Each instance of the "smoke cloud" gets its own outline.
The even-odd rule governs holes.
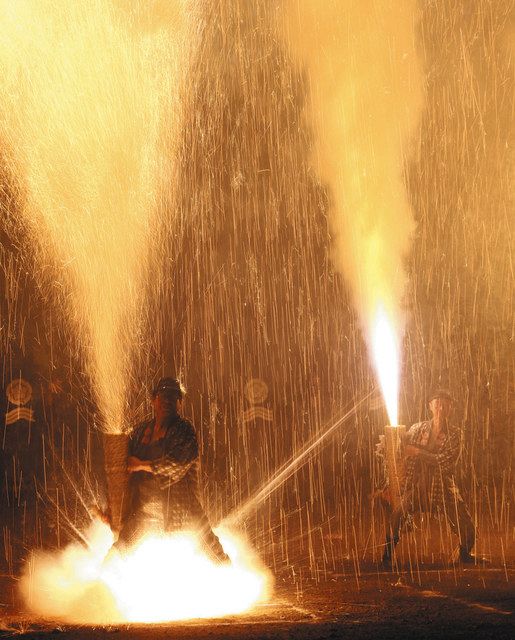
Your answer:
[[[271,576],[254,555],[245,541],[227,530],[217,530],[224,548],[230,555],[232,564],[223,566],[213,563],[204,555],[194,534],[186,532],[164,535],[149,535],[123,555],[111,549],[113,534],[107,525],[94,520],[84,535],[84,544],[74,543],[55,553],[34,552],[20,581],[20,590],[30,611],[48,618],[76,623],[102,624],[126,622],[159,622],[204,617],[216,617],[241,613],[267,598],[272,588]]]

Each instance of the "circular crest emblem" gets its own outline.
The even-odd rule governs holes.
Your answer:
[[[245,394],[248,400],[252,404],[261,404],[267,399],[268,395],[268,386],[263,380],[255,378],[248,381],[245,387]]]
[[[7,400],[8,399],[10,403],[17,405],[23,405],[29,402],[32,396],[32,387],[29,382],[21,378],[19,378],[10,382],[6,389]]]

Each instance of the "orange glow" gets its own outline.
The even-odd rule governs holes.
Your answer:
[[[407,155],[415,146],[411,141],[417,135],[424,102],[424,75],[417,48],[417,23],[421,7],[415,0],[398,0],[386,3],[382,0],[323,2],[316,0],[283,0],[278,11],[278,28],[296,64],[306,75],[311,90],[304,111],[304,117],[313,133],[312,162],[321,183],[328,186],[331,192],[329,213],[334,265],[346,278],[371,350],[392,425],[397,423],[397,402],[399,379],[399,346],[403,328],[401,308],[408,277],[405,266],[415,225],[404,177]]]
[[[21,583],[21,588],[28,606],[34,612],[50,617],[76,623],[104,624],[126,622],[140,622],[151,623],[198,618],[209,618],[243,613],[268,597],[271,589],[270,577],[242,540],[227,531],[218,529],[217,533],[232,562],[228,565],[216,565],[199,550],[196,536],[188,532],[164,536],[150,534],[125,555],[111,549],[113,535],[108,525],[95,521],[86,535],[88,548],[74,543],[59,553],[34,555]]]
[[[378,306],[372,333],[372,346],[374,363],[387,409],[390,425],[398,425],[398,403],[400,368],[399,345],[399,339],[394,330],[393,325],[382,306]]]
[[[144,2],[122,2],[53,0],[49,2],[17,1],[0,3],[0,74],[3,80],[0,95],[0,140],[3,161],[20,195],[19,216],[29,231],[44,273],[54,264],[52,291],[61,292],[58,303],[74,326],[99,409],[100,423],[106,432],[120,433],[126,420],[125,399],[147,294],[146,282],[151,252],[159,233],[158,200],[173,187],[173,172],[181,126],[181,93],[194,37],[190,13],[182,0],[155,0],[149,9]]]

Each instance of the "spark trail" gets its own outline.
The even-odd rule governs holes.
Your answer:
[[[293,57],[308,73],[311,91],[306,116],[315,134],[312,160],[321,181],[330,187],[332,194],[332,229],[334,236],[333,259],[350,284],[369,346],[372,351],[377,324],[385,321],[395,327],[393,340],[399,353],[404,321],[401,305],[406,281],[403,261],[408,251],[414,224],[403,180],[404,163],[422,106],[422,82],[415,46],[416,9],[412,0],[367,0],[359,3],[343,0],[320,3],[315,0],[292,0],[285,3],[279,17],[279,26]],[[398,380],[400,364],[397,360],[391,375]]]
[[[221,526],[226,527],[231,527],[243,519],[251,509],[255,508],[265,500],[276,490],[290,477],[295,473],[297,469],[309,459],[309,455],[316,451],[323,441],[351,417],[354,416],[359,407],[362,406],[365,401],[371,397],[374,391],[372,391],[363,397],[341,416],[330,421],[324,428],[303,446],[300,452],[293,456],[285,463],[281,466],[269,481],[248,500],[222,521]]]
[[[1,0],[0,5],[0,70],[3,86],[0,98],[0,134],[4,149],[4,161],[16,187],[22,220],[32,237],[42,265],[55,264],[54,289],[62,291],[61,304],[72,318],[106,432],[122,430],[126,387],[144,305],[143,293],[151,239],[157,225],[154,213],[164,178],[170,183],[180,124],[180,83],[187,65],[190,19],[185,1],[155,0],[150,8],[139,2],[125,4],[111,0],[72,2],[65,0]]]

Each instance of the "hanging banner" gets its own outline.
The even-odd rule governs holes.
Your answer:
[[[12,424],[20,420],[24,420],[30,422],[34,422],[34,413],[32,408],[20,406],[26,404],[32,399],[32,387],[29,382],[20,377],[10,382],[6,389],[6,395],[9,403],[17,406],[6,413],[5,420],[6,425]]]
[[[245,394],[249,402],[252,406],[243,412],[241,418],[243,423],[259,420],[269,422],[273,422],[273,412],[271,408],[263,406],[262,405],[266,400],[268,396],[268,385],[263,380],[256,378],[249,380],[245,386]]]

